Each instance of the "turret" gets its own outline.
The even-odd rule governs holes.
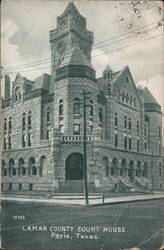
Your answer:
[[[108,64],[103,72],[103,77],[105,80],[109,80],[109,82],[112,78],[113,72],[110,67]]]

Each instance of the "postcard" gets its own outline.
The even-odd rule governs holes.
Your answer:
[[[163,57],[164,51],[163,22],[163,1],[133,0],[126,1],[76,0],[72,1],[46,0],[2,0],[1,5],[1,195],[1,249],[9,249],[100,250],[164,250],[163,234],[164,230],[164,139],[164,90]]]

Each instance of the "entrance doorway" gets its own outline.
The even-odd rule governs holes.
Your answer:
[[[66,173],[65,177],[66,175],[66,180],[79,180],[83,179],[83,155],[80,153],[73,153],[69,155],[66,160]]]

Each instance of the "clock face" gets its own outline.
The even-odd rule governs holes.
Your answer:
[[[59,54],[60,52],[60,54],[64,52],[66,47],[66,43],[64,41],[60,41],[57,45],[57,50]]]

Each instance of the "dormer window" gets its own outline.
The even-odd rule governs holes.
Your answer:
[[[20,100],[21,100],[21,96],[20,89],[19,87],[16,87],[14,94],[14,98],[16,102]]]

